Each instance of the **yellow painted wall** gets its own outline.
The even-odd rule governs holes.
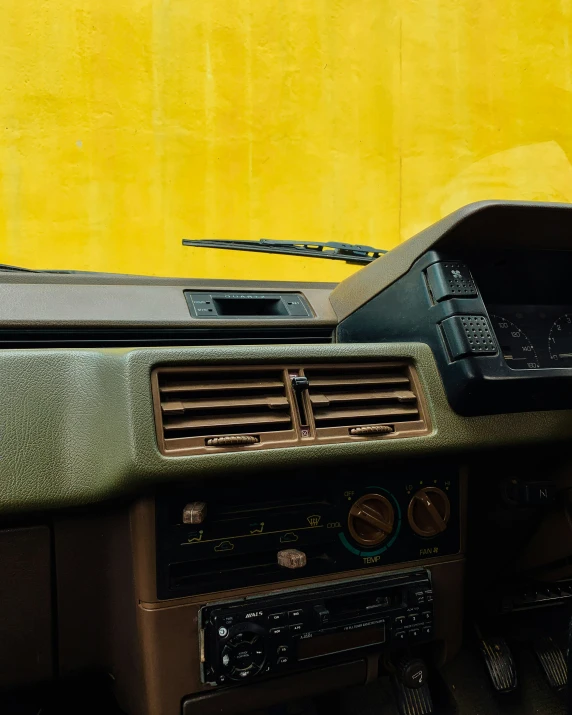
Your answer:
[[[182,237],[259,238],[338,240],[390,247],[464,203],[486,197],[572,201],[572,109],[571,0],[153,0],[3,0],[0,22],[0,261],[47,268],[69,268],[155,274],[338,280],[356,269],[342,263],[185,249],[180,246]]]

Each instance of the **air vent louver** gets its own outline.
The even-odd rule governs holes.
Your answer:
[[[154,372],[155,401],[159,440],[164,452],[171,453],[189,454],[227,447],[252,449],[261,446],[272,446],[277,442],[295,442],[297,438],[292,419],[291,401],[287,372],[282,368],[212,368],[163,368]]]
[[[346,442],[414,436],[428,431],[427,418],[416,372],[408,362],[334,364],[262,366],[157,368],[152,375],[152,382],[158,443],[162,452],[170,456],[237,450],[248,451],[305,444]]]
[[[350,365],[314,366],[307,368],[303,371],[309,382],[308,395],[314,419],[316,436],[319,440],[336,441],[343,435],[364,439],[397,433],[424,431],[426,427],[418,398],[419,392],[415,376],[410,366],[405,363],[357,364]],[[382,425],[389,429],[376,429]]]

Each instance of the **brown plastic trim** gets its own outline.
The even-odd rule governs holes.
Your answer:
[[[300,699],[327,692],[365,683],[367,678],[368,669],[366,660],[363,659],[311,670],[294,676],[278,678],[244,687],[214,691],[183,701],[183,715],[235,715],[269,707],[276,704],[287,702],[293,698]]]
[[[202,692],[224,692],[200,682],[200,657],[198,616],[200,604],[173,604],[167,608],[154,609],[140,603],[138,610],[138,621],[141,637],[145,676],[145,687],[148,699],[148,712],[153,715],[172,715],[183,697]],[[442,644],[441,651],[447,659],[451,658],[461,645],[462,633],[464,558],[445,563],[435,564],[431,567],[434,596],[435,618],[435,639]],[[338,663],[356,656],[355,650],[351,655],[324,656],[324,665],[328,665],[333,661]],[[299,669],[288,678],[294,684],[298,676],[311,674],[307,664],[301,663]],[[245,698],[256,683],[230,689],[238,698],[243,691]],[[268,682],[273,684],[279,681],[272,677]],[[225,595],[230,598],[232,594]]]
[[[410,360],[344,363],[328,363],[301,365],[266,364],[262,366],[253,365],[194,367],[189,366],[175,367],[157,367],[151,373],[151,383],[157,440],[160,451],[166,456],[179,456],[197,454],[213,454],[231,451],[254,451],[318,443],[341,443],[377,440],[398,439],[429,434],[431,430],[427,401],[416,370]],[[225,373],[241,372],[264,373],[282,371],[286,397],[289,402],[292,429],[258,432],[254,423],[251,434],[259,441],[245,445],[207,446],[206,440],[212,436],[208,434],[194,437],[166,438],[163,423],[159,377],[168,374],[210,375],[218,369]],[[312,405],[308,392],[303,393],[302,398],[308,422],[309,430],[303,432],[290,376],[295,375],[304,376],[306,370],[318,369],[345,370],[351,367],[359,371],[380,368],[406,369],[411,391],[416,395],[418,419],[392,422],[390,414],[384,424],[392,429],[386,434],[359,435],[349,434],[354,424],[331,427],[316,427]],[[355,410],[356,417],[360,415],[360,410]]]
[[[0,584],[0,689],[27,687],[48,681],[54,673],[53,650],[53,628],[52,555],[50,545],[50,530],[48,526],[40,525],[0,530],[0,566],[2,577]]]
[[[3,300],[0,310],[0,321],[4,327],[78,327],[186,328],[267,328],[295,329],[330,328],[334,330],[338,320],[328,298],[336,284],[328,283],[299,283],[207,280],[163,279],[139,276],[104,274],[88,274],[68,275],[21,273],[2,276]],[[316,317],[306,318],[287,317],[277,320],[273,318],[215,319],[199,319],[192,317],[183,293],[188,290],[209,291],[286,292],[295,291],[303,294]]]

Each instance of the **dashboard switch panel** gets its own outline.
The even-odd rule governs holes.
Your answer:
[[[477,297],[477,290],[476,285],[466,264],[458,261],[449,261],[436,263],[429,266],[426,273],[428,282],[433,298],[436,302],[454,298],[472,298]]]
[[[447,343],[451,357],[454,361],[468,354],[478,355],[493,355],[497,353],[497,345],[491,325],[485,316],[475,315],[462,315],[448,318],[440,324]]]
[[[360,465],[359,474],[356,468],[338,468],[335,473],[318,470],[272,474],[269,478],[217,485],[168,487],[156,496],[157,592],[160,599],[172,598],[273,583],[286,585],[290,581],[456,554],[460,552],[459,475],[454,467],[438,463],[415,466]],[[209,506],[202,524],[185,524],[180,520],[184,505],[199,501]]]

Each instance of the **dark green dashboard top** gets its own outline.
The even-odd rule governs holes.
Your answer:
[[[489,448],[504,445],[534,444],[572,438],[572,411],[542,412],[463,418],[450,410],[430,347],[420,343],[394,344],[232,347],[171,349],[165,348],[122,350],[5,350],[0,352],[0,511],[7,513],[90,504],[166,482],[215,476],[233,471],[270,472],[278,468],[435,454]],[[352,444],[324,445],[187,457],[163,457],[157,449],[150,383],[150,370],[159,365],[288,363],[303,364],[308,361],[342,361],[408,358],[415,362],[429,407],[433,431],[427,436]]]

